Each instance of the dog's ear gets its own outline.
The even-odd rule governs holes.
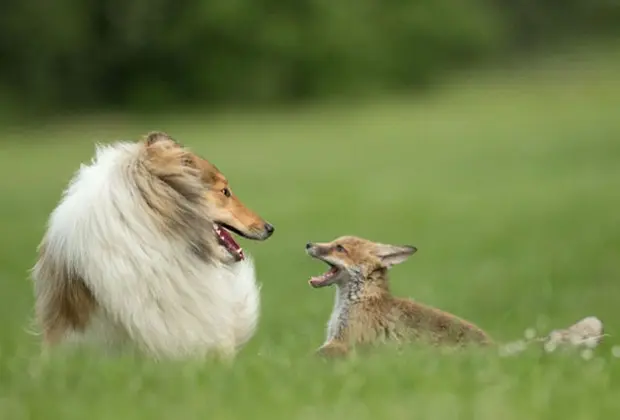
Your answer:
[[[196,163],[192,154],[165,132],[157,131],[151,131],[143,137],[143,141],[147,148],[148,154],[151,158],[159,159],[163,156],[171,157],[176,156],[180,165],[196,169]]]
[[[145,138],[145,164],[150,172],[178,192],[187,198],[193,200],[198,199],[203,192],[203,188],[200,176],[200,170],[197,166],[195,158],[191,151],[181,146],[165,133],[159,132],[151,132]]]
[[[180,146],[171,136],[164,132],[160,131],[152,131],[143,136],[143,140],[146,146],[151,146],[157,143],[165,143],[169,145],[169,146],[173,146],[180,147]]]
[[[417,248],[412,246],[406,245],[401,246],[377,243],[375,251],[375,255],[379,258],[386,268],[389,268],[397,264],[399,264],[405,261],[412,255],[417,251]]]

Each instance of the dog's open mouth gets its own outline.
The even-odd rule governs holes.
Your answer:
[[[313,277],[310,278],[309,283],[312,287],[317,288],[328,286],[334,283],[337,277],[340,272],[340,268],[328,263],[330,265],[330,269],[322,275]]]
[[[215,223],[214,225],[214,229],[218,237],[220,244],[237,260],[235,261],[240,261],[244,259],[244,255],[243,250],[239,245],[233,238],[225,226],[221,224]]]

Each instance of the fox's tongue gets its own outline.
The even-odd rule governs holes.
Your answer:
[[[311,277],[309,283],[311,286],[316,288],[326,286],[330,284],[330,280],[336,275],[338,271],[338,267],[331,267],[329,271],[319,276]]]

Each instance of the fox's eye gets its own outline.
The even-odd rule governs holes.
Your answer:
[[[222,189],[221,191],[226,197],[230,197],[231,195],[231,193],[229,189],[227,188]]]
[[[336,251],[340,252],[344,252],[346,251],[344,247],[341,245],[337,245],[336,247]]]

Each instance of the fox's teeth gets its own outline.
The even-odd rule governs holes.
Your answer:
[[[313,280],[324,280],[330,277],[330,273],[329,272],[316,276],[312,277]]]

